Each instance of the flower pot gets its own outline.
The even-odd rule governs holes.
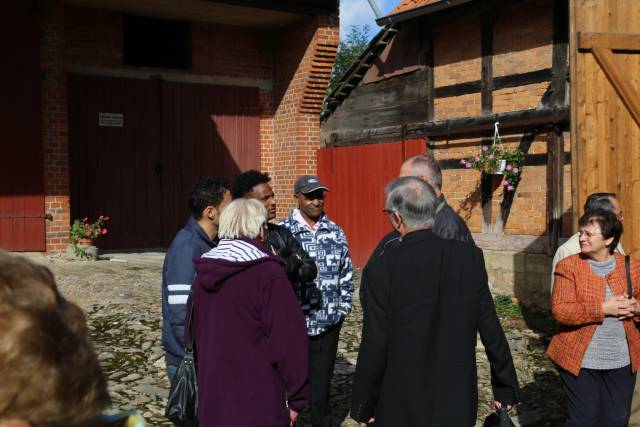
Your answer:
[[[77,245],[84,246],[94,246],[95,241],[94,239],[84,238],[78,238],[77,243]]]
[[[497,165],[490,167],[488,166],[483,169],[483,172],[490,175],[503,175],[506,168],[506,160],[503,159],[498,161]]]

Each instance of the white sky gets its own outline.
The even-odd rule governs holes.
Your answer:
[[[341,37],[347,34],[351,25],[358,25],[369,24],[370,29],[369,36],[371,38],[378,32],[380,28],[375,22],[375,16],[369,4],[368,0],[340,0],[340,31]],[[388,14],[401,0],[375,0],[383,15]]]

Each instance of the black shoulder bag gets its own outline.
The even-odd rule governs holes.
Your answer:
[[[185,349],[185,354],[173,378],[167,402],[165,413],[165,417],[180,427],[198,427],[197,412],[198,405],[197,392],[197,381],[195,360],[194,355],[193,318],[194,304],[195,306],[194,293],[192,292],[191,306],[189,312],[188,337]]]

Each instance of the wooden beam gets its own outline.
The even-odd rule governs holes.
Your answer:
[[[640,98],[637,92],[631,84],[629,79],[626,78],[623,71],[620,67],[618,62],[611,51],[607,48],[593,47],[591,51],[610,82],[620,97],[634,119],[637,125],[640,126]]]
[[[247,0],[205,0],[214,3],[222,3],[240,6],[284,12],[307,15],[338,15],[338,0]]]
[[[547,212],[548,223],[547,230],[548,243],[547,254],[552,256],[558,247],[559,239],[562,233],[563,197],[564,170],[563,166],[564,152],[564,145],[561,131],[554,126],[549,126],[547,133]]]
[[[487,13],[482,16],[481,39],[481,52],[482,56],[481,63],[481,108],[483,115],[492,112],[493,108],[493,35],[493,13]]]
[[[525,85],[551,81],[554,76],[551,68],[548,68],[539,70],[497,77],[493,78],[492,84],[493,90],[497,90],[507,88],[517,87]],[[475,93],[480,93],[482,89],[482,80],[477,80],[458,84],[443,86],[435,88],[435,98],[443,98],[463,95]],[[558,77],[566,81],[566,74]]]
[[[566,101],[566,93],[568,65],[568,45],[569,31],[568,27],[569,13],[567,0],[554,0],[553,17],[553,37],[552,60],[552,72],[553,78],[549,88],[549,96],[543,101],[546,105],[553,106],[565,105]]]
[[[618,33],[578,32],[577,37],[578,49],[589,49],[600,48],[613,50],[640,51],[640,34],[626,33],[622,34]]]
[[[425,118],[429,121],[434,119],[435,115],[434,105],[435,93],[434,84],[435,86],[435,65],[434,48],[432,28],[430,25],[424,25],[423,27],[425,43],[426,47],[424,52],[425,56],[426,102],[427,113]]]
[[[503,132],[525,130],[539,126],[546,126],[551,123],[564,125],[568,124],[569,106],[562,106],[550,108],[541,108],[485,115],[474,117],[437,121],[407,123],[404,136],[408,138],[426,137],[431,138],[462,136],[490,136],[493,131],[495,122],[500,121],[500,127]],[[402,126],[397,125],[378,128],[371,128],[363,130],[355,130],[347,129],[330,132],[322,132],[322,143],[329,146],[348,146],[378,143],[388,141],[399,140],[402,135]]]

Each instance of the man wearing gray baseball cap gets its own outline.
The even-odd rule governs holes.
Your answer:
[[[329,404],[329,392],[337,351],[340,330],[343,320],[351,311],[354,286],[352,278],[352,265],[347,240],[343,231],[337,224],[330,220],[324,211],[325,194],[330,190],[317,176],[305,175],[298,178],[294,185],[294,196],[298,205],[287,219],[279,224],[288,228],[315,262],[318,268],[318,274],[314,282],[294,284],[294,288],[307,322],[309,341],[309,380],[311,388],[311,420],[313,426],[327,427],[331,425],[331,410]]]

